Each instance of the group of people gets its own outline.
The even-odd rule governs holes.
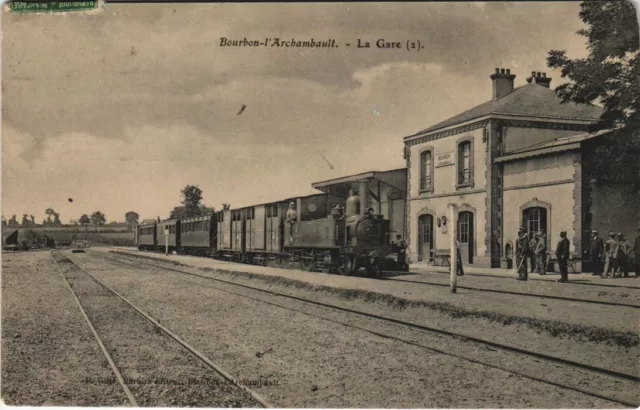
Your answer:
[[[633,247],[622,233],[618,233],[610,232],[606,241],[601,238],[596,230],[593,230],[588,247],[584,254],[591,260],[593,268],[592,276],[599,276],[603,278],[617,278],[621,277],[628,278],[633,265],[634,265],[635,277],[638,278],[640,274],[640,227]]]
[[[640,275],[640,227],[633,246],[622,233],[610,232],[606,241],[599,237],[598,232],[594,230],[585,254],[591,262],[593,269],[592,275],[604,278],[630,277],[629,272],[633,269],[637,279]],[[524,226],[518,230],[518,238],[515,245],[515,251],[518,280],[528,280],[527,258],[530,262],[530,271],[546,275],[547,259],[546,238],[543,232],[529,234]],[[555,252],[558,262],[561,278],[556,282],[568,282],[567,268],[570,257],[570,242],[566,236],[566,231],[562,231]]]
[[[518,238],[516,239],[515,248],[516,263],[518,275],[517,280],[524,281],[528,280],[527,258],[530,262],[530,271],[545,275],[547,267],[547,239],[545,233],[540,231],[529,234],[525,227],[521,227],[518,232]],[[566,236],[566,231],[562,231],[555,251],[558,261],[561,278],[557,282],[563,283],[568,281],[568,264],[570,256],[570,242]]]

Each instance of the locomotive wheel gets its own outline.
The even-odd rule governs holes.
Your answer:
[[[338,268],[338,272],[343,276],[350,276],[353,271],[354,266],[353,261],[351,257],[347,255],[344,255],[341,257],[342,261],[342,265]]]

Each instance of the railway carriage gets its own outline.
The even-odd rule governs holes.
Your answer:
[[[178,251],[180,243],[180,220],[166,220],[168,221],[156,222],[156,249],[163,252],[168,245],[169,252]]]
[[[216,223],[217,229],[216,246],[217,256],[222,257],[231,255],[231,209],[225,209],[216,213]]]
[[[180,253],[190,254],[194,255],[211,256],[215,253],[216,245],[216,236],[217,230],[216,217],[212,215],[181,219],[179,225],[179,240],[177,247]]]
[[[278,264],[305,268],[309,270],[325,270],[349,275],[361,268],[378,277],[389,258],[391,229],[390,220],[382,215],[380,205],[376,214],[371,207],[366,210],[359,203],[369,204],[368,195],[379,198],[360,182],[360,196],[350,190],[348,196],[343,192],[327,192],[235,209],[225,206],[213,215],[163,221],[138,227],[138,243],[140,249],[154,248],[162,252],[168,244],[169,251],[181,253],[215,257],[232,261],[266,265],[269,260]],[[296,216],[291,218],[288,210],[293,202]]]
[[[139,250],[154,250],[156,246],[156,223],[151,224],[139,225],[137,228],[137,245]]]

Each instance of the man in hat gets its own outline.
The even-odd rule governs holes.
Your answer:
[[[557,245],[556,252],[561,278],[556,282],[565,283],[568,281],[568,268],[567,270],[569,255],[570,257],[570,241],[566,237],[566,231],[562,231],[560,234],[561,238]]]
[[[289,240],[292,244],[294,240],[293,235],[293,227],[297,220],[297,218],[296,203],[292,201],[289,205],[289,209],[287,211],[285,215],[285,219],[288,225],[289,236]]]
[[[598,231],[592,229],[592,236],[589,243],[587,250],[585,252],[591,261],[593,267],[593,271],[592,275],[594,276],[602,274],[602,259],[604,251],[604,241],[598,235]]]
[[[617,275],[620,277],[629,278],[629,263],[632,256],[632,247],[624,235],[620,232],[618,239],[619,244],[618,247],[618,268]]]
[[[606,279],[609,275],[609,271],[611,270],[615,273],[614,262],[614,256],[617,249],[617,242],[615,239],[616,233],[611,232],[607,235],[609,237],[605,243],[605,265],[602,277]]]
[[[456,275],[459,276],[463,276],[464,272],[462,262],[461,247],[460,242],[457,238],[456,241]]]
[[[395,249],[397,253],[397,261],[399,265],[403,268],[405,268],[406,262],[406,250],[408,246],[407,242],[403,239],[401,234],[397,234],[396,239],[392,244]]]
[[[527,279],[527,272],[526,259],[530,254],[529,244],[529,240],[526,229],[523,227],[521,227],[518,232],[518,237],[515,242],[515,250],[516,264],[518,275],[517,280],[526,281]]]
[[[529,251],[529,255],[527,255],[529,259],[530,272],[533,272],[537,270],[537,257],[535,252],[539,237],[538,233],[530,232],[530,238],[528,243]]]
[[[640,226],[638,229],[638,235],[637,235],[634,243],[633,252],[634,256],[635,276],[637,279],[640,275]]]
[[[538,231],[538,240],[535,248],[536,260],[537,272],[541,275],[546,275],[547,252],[547,248],[546,237],[543,231]]]

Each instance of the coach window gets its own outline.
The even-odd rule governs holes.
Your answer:
[[[434,171],[433,152],[433,148],[427,148],[421,152],[420,157],[420,192],[433,192],[433,177]]]
[[[457,181],[456,188],[467,187],[473,187],[473,140],[469,137],[458,142],[457,149]]]

